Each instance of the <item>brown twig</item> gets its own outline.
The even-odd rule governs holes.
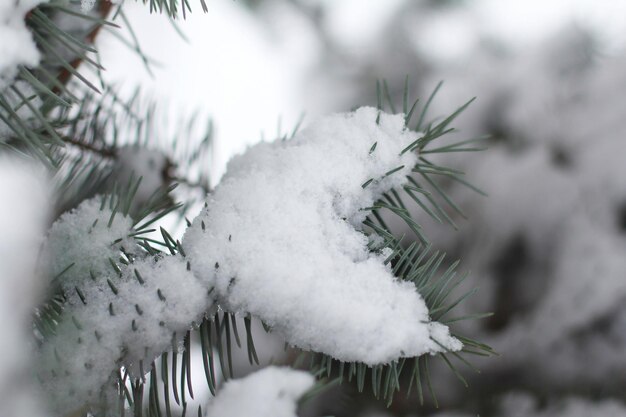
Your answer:
[[[77,147],[83,150],[90,152],[95,153],[103,157],[108,158],[115,159],[117,156],[117,150],[113,148],[108,148],[100,147],[90,143],[86,143],[64,135],[61,139],[66,143]]]
[[[113,3],[109,0],[101,0],[99,4],[98,13],[102,19],[106,18],[109,14],[113,7]],[[59,73],[57,78],[62,85],[66,85],[72,76],[72,72],[66,68],[62,68]],[[85,39],[89,44],[93,44],[99,32],[103,25],[99,25],[91,31],[86,37]],[[69,63],[73,70],[78,68],[82,62],[82,58],[76,58]],[[54,87],[53,92],[57,95],[60,91],[59,87]]]

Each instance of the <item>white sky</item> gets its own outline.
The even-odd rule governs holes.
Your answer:
[[[102,61],[107,69],[106,74],[108,79],[119,85],[128,93],[140,84],[144,92],[163,99],[168,103],[174,117],[198,111],[214,119],[216,130],[216,166],[213,173],[221,174],[229,156],[244,149],[245,145],[259,140],[262,132],[272,138],[282,115],[284,126],[293,126],[301,111],[293,107],[296,98],[291,95],[296,74],[292,71],[286,58],[280,55],[258,22],[240,10],[239,5],[229,0],[210,2],[211,10],[206,15],[198,11],[179,24],[190,42],[183,40],[163,16],[149,15],[147,6],[131,3],[125,9],[145,53],[162,64],[154,70],[154,78],[150,77],[134,53],[109,36],[99,38]]]

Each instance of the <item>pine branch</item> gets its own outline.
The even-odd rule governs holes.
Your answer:
[[[371,246],[371,251],[392,250],[385,262],[393,266],[393,273],[400,279],[413,282],[417,291],[424,297],[433,321],[451,323],[462,320],[474,320],[490,317],[492,313],[476,314],[446,320],[447,315],[474,293],[475,288],[451,301],[448,300],[468,275],[457,276],[455,270],[460,261],[455,262],[437,278],[437,273],[446,255],[437,252],[430,254],[431,247],[419,224],[414,220],[402,199],[400,190],[393,190],[369,208],[374,216],[364,221],[365,229],[381,237],[383,244]],[[420,404],[424,403],[424,385],[428,388],[433,401],[437,406],[437,399],[430,382],[428,355],[412,358],[402,358],[398,361],[372,367],[356,362],[346,363],[337,360],[328,355],[315,355],[303,352],[305,356],[311,356],[310,369],[318,375],[337,378],[341,383],[345,380],[356,383],[357,390],[362,393],[368,384],[375,398],[384,400],[388,406],[392,403],[395,393],[401,389],[400,381],[408,378],[410,383],[406,391],[409,395],[414,382],[418,392]],[[461,214],[459,208],[429,176],[433,173],[449,175],[477,192],[482,192],[461,178],[462,173],[449,168],[437,165],[421,158],[426,164],[418,163],[413,170],[426,179],[443,201],[439,202],[433,198],[431,193],[410,176],[409,180],[412,185],[403,187],[403,191],[422,209],[438,223],[442,223],[441,216],[456,229],[455,224],[446,212],[444,204]],[[471,104],[471,100],[434,127],[430,123],[426,130],[416,141],[405,148],[402,152],[435,153],[444,153],[454,149],[462,150],[469,141],[463,141],[456,144],[429,149],[431,143],[448,133],[447,126]],[[414,242],[405,249],[401,238],[394,235],[377,211],[386,210],[402,219],[422,243]],[[492,355],[497,354],[488,346],[451,332],[453,336],[462,340],[465,346],[461,352],[448,352],[458,361],[476,371],[465,356],[471,354]],[[402,105],[406,128],[411,129],[409,124],[418,100],[409,108],[409,89],[407,76]],[[393,109],[387,83],[377,84],[378,108],[384,112],[386,103]],[[445,352],[436,354],[466,387],[468,383]],[[423,126],[429,106],[440,87],[441,82],[428,99],[420,115],[416,130]],[[433,207],[429,208],[415,194],[422,194]],[[379,179],[370,178],[363,185],[363,189]],[[370,153],[375,152],[376,144],[370,148]],[[393,175],[393,170],[386,175]]]
[[[122,106],[132,107],[133,101],[123,104],[107,86],[96,87],[78,70],[82,62],[98,71],[102,69],[97,59],[93,59],[93,41],[103,27],[117,27],[106,18],[114,9],[110,2],[102,1],[94,13],[86,14],[55,3],[43,5],[28,15],[27,20],[44,55],[42,65],[36,69],[21,68],[19,80],[29,86],[44,103],[38,109],[33,103],[31,94],[14,87],[12,93],[0,92],[0,118],[13,132],[13,140],[57,166],[63,178],[61,188],[66,199],[76,204],[85,199],[84,189],[94,190],[106,184],[112,164],[119,160],[128,145],[143,145],[150,134],[152,111],[120,121],[118,115]],[[462,281],[463,277],[457,278],[453,266],[436,279],[443,257],[438,254],[428,255],[427,240],[401,196],[406,195],[436,220],[454,223],[446,211],[450,208],[462,215],[461,211],[430,176],[438,175],[448,177],[471,186],[461,178],[462,173],[434,164],[424,158],[413,169],[430,187],[429,191],[414,179],[400,190],[392,190],[367,210],[372,212],[363,224],[365,230],[382,238],[383,244],[371,247],[372,251],[391,250],[386,262],[398,278],[414,282],[417,290],[424,298],[434,320],[443,319],[471,294],[449,301],[452,292]],[[105,290],[117,297],[123,297],[124,281],[116,280],[127,274],[143,286],[151,277],[142,277],[137,268],[144,259],[166,259],[164,253],[186,260],[183,246],[163,228],[157,238],[147,236],[155,224],[165,216],[180,209],[169,197],[173,182],[179,182],[207,193],[210,189],[207,175],[200,175],[198,180],[185,177],[191,163],[197,163],[211,146],[211,125],[196,149],[184,151],[177,165],[173,156],[167,155],[162,174],[163,186],[155,191],[134,213],[131,232],[112,242],[117,251],[116,256],[106,258],[111,278],[107,278]],[[174,346],[157,360],[139,363],[138,377],[131,380],[127,372],[118,376],[119,407],[130,407],[136,413],[142,413],[144,396],[148,397],[148,415],[171,414],[170,399],[185,407],[187,394],[192,398],[190,342],[193,332],[188,330],[182,337],[185,350],[181,355]],[[365,364],[340,362],[327,355],[314,355],[311,368],[320,376],[338,375],[339,381],[355,379],[359,391],[363,391],[369,381],[375,396],[390,403],[395,392],[400,390],[401,375],[410,373],[423,399],[422,385],[426,385],[434,396],[430,382],[427,356],[399,359],[388,364],[368,368]],[[237,331],[236,318],[231,312],[216,312],[196,324],[201,346],[206,381],[210,392],[217,392],[217,363],[224,378],[232,377],[232,349],[243,344]],[[82,332],[84,327],[67,306],[70,295],[66,288],[37,310],[35,324],[43,344],[55,337],[59,325],[68,325],[73,331]],[[402,151],[423,154],[478,150],[465,142],[432,148],[430,143],[452,131],[449,125],[468,106],[469,102],[441,122],[428,124],[421,136]],[[102,203],[111,213],[106,222],[109,228],[121,217],[130,216],[141,180],[131,175],[125,188],[118,183]],[[387,211],[403,220],[422,242],[403,249],[401,238],[393,236],[380,214]],[[175,18],[191,10],[187,1],[150,0],[150,8]],[[76,36],[57,26],[54,14],[64,14],[91,22],[90,28]],[[489,347],[467,338],[462,338],[467,350],[450,354],[465,363],[463,354],[469,352],[494,353]],[[251,317],[246,316],[244,322],[249,360],[259,362],[250,331]],[[74,302],[86,305],[91,301],[87,287],[76,285],[71,290]],[[418,103],[409,106],[407,81],[402,106],[407,130]],[[378,101],[381,113],[387,105],[395,111],[387,83],[383,82]],[[380,178],[364,178],[363,189],[398,173],[406,167],[399,166],[388,171]],[[129,142],[123,143],[118,136],[129,125],[137,126],[137,135]],[[415,129],[421,131],[433,93],[422,110]],[[70,274],[74,265],[70,264],[53,279],[59,283]],[[445,353],[440,353],[442,360],[464,381]],[[168,295],[160,288],[155,292],[160,303],[167,303]],[[96,93],[84,93],[70,80],[74,80]],[[114,318],[117,308],[112,301],[108,306],[109,315]],[[72,52],[72,59],[64,59],[59,49]],[[132,250],[121,245],[130,241],[137,245]],[[138,331],[139,325],[133,320],[129,331]],[[175,173],[178,165],[184,165],[183,173]],[[30,109],[26,119],[19,109]],[[158,364],[162,372],[161,382],[157,377]],[[370,154],[377,151],[375,142],[370,148]],[[162,410],[160,398],[164,398],[166,410]],[[137,303],[136,312],[141,317],[141,308]],[[202,8],[207,11],[206,4],[201,0]]]

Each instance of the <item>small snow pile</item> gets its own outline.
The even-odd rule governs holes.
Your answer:
[[[194,221],[183,238],[183,246],[195,274],[215,287],[222,306],[228,310],[256,315],[293,345],[328,354],[342,361],[358,361],[373,365],[447,349],[459,350],[462,344],[450,335],[447,327],[430,321],[427,306],[413,284],[396,279],[388,266],[382,265],[387,253],[372,253],[368,248],[368,237],[361,232],[361,223],[369,212],[365,210],[391,188],[402,186],[417,160],[417,154],[408,152],[401,155],[402,150],[418,138],[418,134],[405,129],[402,115],[381,114],[377,125],[378,110],[372,108],[362,108],[354,112],[326,117],[299,133],[293,140],[258,144],[231,162],[221,183],[208,199],[206,208]],[[361,186],[372,178],[368,186]]]
[[[0,194],[3,200],[0,206],[0,232],[3,237],[0,241],[0,317],[4,318],[0,323],[0,332],[2,339],[0,346],[0,412],[1,416],[33,416],[44,415],[38,408],[38,394],[32,386],[29,351],[28,347],[31,342],[30,328],[32,307],[38,301],[40,289],[38,285],[41,281],[37,275],[35,266],[47,218],[48,197],[45,184],[35,165],[31,165],[5,157],[0,157]]]
[[[73,290],[75,285],[79,285],[95,276],[109,275],[113,270],[109,259],[116,261],[120,255],[120,251],[124,245],[126,250],[131,250],[135,244],[129,236],[132,232],[133,219],[118,212],[114,214],[107,201],[100,196],[83,202],[76,208],[64,214],[54,223],[50,229],[46,243],[46,250],[50,265],[49,270],[52,277],[58,277],[61,287],[66,290]]]
[[[206,314],[211,314],[214,301],[210,290],[187,269],[186,263],[180,256],[167,256],[162,258],[148,259],[134,263],[131,268],[124,271],[120,293],[124,290],[124,294],[117,301],[117,305],[125,305],[132,308],[127,317],[134,319],[135,325],[131,323],[132,335],[128,334],[129,339],[124,344],[127,348],[124,363],[135,371],[140,371],[136,368],[140,360],[148,362],[177,343],[187,330],[200,323]],[[144,282],[137,285],[140,276]]]
[[[46,245],[50,259],[52,273],[59,274],[72,264],[58,279],[58,283],[66,298],[64,309],[54,335],[44,339],[40,351],[39,377],[58,411],[63,415],[74,411],[85,404],[92,406],[111,401],[116,393],[110,391],[114,384],[107,384],[122,365],[131,370],[131,376],[141,376],[150,369],[150,363],[161,353],[177,346],[187,330],[200,321],[214,303],[210,290],[190,272],[184,259],[179,256],[153,257],[141,252],[131,236],[133,220],[118,213],[115,217],[109,207],[101,207],[101,196],[82,203],[74,210],[61,216],[51,227]],[[123,250],[132,261],[127,265],[118,261]],[[59,396],[59,386],[64,392]]]
[[[268,367],[239,380],[232,380],[226,383],[215,398],[210,402],[205,417],[296,417],[297,402],[314,384],[313,376],[305,372],[286,368]]]
[[[188,271],[185,262],[179,257],[169,256],[163,258],[139,260],[124,269],[121,276],[100,277],[87,292],[69,292],[62,318],[55,335],[43,343],[40,353],[39,377],[53,402],[55,409],[64,415],[86,404],[96,406],[102,401],[109,403],[116,397],[111,389],[114,385],[108,384],[122,365],[129,368],[133,377],[138,377],[149,371],[151,362],[160,354],[178,346],[186,331],[202,320],[204,312],[211,308],[213,301],[203,284]],[[59,395],[59,387],[63,387],[63,395]]]
[[[36,6],[42,2],[42,0],[12,0],[10,1],[0,1],[0,8],[0,47],[0,91],[4,90],[5,87],[11,83],[15,76],[19,65],[36,66],[39,61],[39,53],[30,33],[25,23],[25,15]]]

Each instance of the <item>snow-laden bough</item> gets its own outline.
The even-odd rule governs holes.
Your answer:
[[[448,327],[430,320],[428,308],[413,283],[398,280],[384,263],[387,252],[372,253],[362,227],[367,211],[384,193],[405,183],[418,158],[415,152],[401,152],[420,135],[405,128],[403,116],[384,114],[373,108],[362,108],[354,112],[325,117],[298,133],[293,139],[258,144],[230,162],[226,174],[213,194],[208,197],[206,207],[185,233],[182,244],[193,273],[208,285],[214,286],[221,306],[228,311],[256,315],[292,345],[326,354],[343,361],[356,361],[371,365],[384,364],[402,358],[462,349],[462,343],[450,335]]]
[[[49,269],[65,299],[53,333],[42,338],[38,375],[58,412],[65,414],[107,405],[116,397],[114,380],[121,366],[130,371],[130,378],[142,377],[150,368],[150,363],[161,353],[173,347],[188,330],[211,314],[217,303],[226,311],[259,317],[290,344],[326,354],[340,360],[380,365],[399,359],[462,349],[462,343],[451,335],[447,327],[430,319],[427,305],[413,283],[396,278],[386,261],[391,249],[373,251],[362,224],[374,203],[387,191],[403,185],[417,161],[416,152],[401,152],[418,139],[420,135],[405,128],[403,115],[386,115],[367,107],[353,113],[339,114],[321,119],[289,140],[258,144],[232,161],[222,182],[208,198],[206,207],[184,234],[179,255],[149,254],[135,239],[134,221],[125,213],[112,209],[113,199],[101,196],[87,201],[60,217],[51,227],[44,247],[49,257]],[[57,395],[61,386],[65,395]]]
[[[101,196],[85,201],[75,209],[61,216],[50,228],[44,249],[50,260],[48,265],[64,298],[63,311],[52,334],[45,337],[39,351],[38,376],[45,390],[53,400],[52,406],[61,416],[74,413],[83,408],[107,407],[116,400],[115,383],[120,368],[125,367],[130,373],[131,378],[142,377],[150,369],[150,365],[161,353],[178,347],[187,331],[196,323],[200,323],[215,301],[204,284],[188,271],[186,261],[180,256],[145,256],[131,236],[133,222],[131,218],[120,213],[115,214]],[[122,252],[133,262],[126,264],[117,262]],[[60,386],[64,391],[63,395],[58,394]]]

